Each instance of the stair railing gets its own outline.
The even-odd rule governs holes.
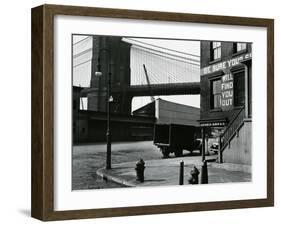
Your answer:
[[[231,140],[235,135],[236,133],[240,128],[244,122],[245,114],[245,109],[244,107],[240,109],[240,110],[235,117],[228,125],[224,132],[220,135],[220,151],[223,151],[227,145],[228,145]]]

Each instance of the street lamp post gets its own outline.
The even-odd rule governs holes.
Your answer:
[[[98,77],[102,76],[100,60],[100,54],[102,50],[106,51],[108,55],[109,59],[108,68],[107,89],[107,128],[106,135],[107,143],[106,162],[106,169],[111,169],[111,122],[111,113],[110,115],[111,109],[111,103],[113,100],[112,96],[111,95],[111,74],[112,76],[111,69],[111,55],[109,50],[107,49],[100,49],[99,54],[97,69],[96,73],[94,74]]]
[[[107,110],[108,108],[107,115],[107,131],[106,135],[107,139],[107,148],[106,167],[107,169],[111,169],[111,128],[110,124],[111,120],[111,103],[112,99],[111,94],[111,69],[110,71],[111,66],[109,63],[109,70],[107,82]]]

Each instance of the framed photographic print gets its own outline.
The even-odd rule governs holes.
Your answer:
[[[43,5],[32,9],[32,216],[43,221],[122,216],[150,214],[272,206],[274,202],[274,21],[269,19],[203,15],[55,5]]]

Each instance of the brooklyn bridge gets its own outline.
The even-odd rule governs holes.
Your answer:
[[[200,94],[200,57],[199,55],[166,47],[162,45],[152,44],[141,39],[133,38],[102,36],[86,36],[73,43],[73,86],[82,86],[81,97],[88,100],[83,107],[91,111],[106,112],[108,82],[109,74],[111,78],[110,87],[112,96],[114,100],[112,103],[112,111],[116,113],[127,114],[131,114],[132,98],[140,96],[149,96],[153,102],[154,96],[171,95],[191,95]],[[98,77],[94,74],[98,69],[98,64],[103,75]]]

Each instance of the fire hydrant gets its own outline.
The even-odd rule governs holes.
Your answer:
[[[190,172],[191,177],[188,179],[188,183],[191,184],[198,184],[199,182],[199,181],[198,177],[200,173],[198,169],[197,169],[195,165],[192,170]]]
[[[143,159],[141,157],[138,162],[137,160],[135,171],[136,169],[136,173],[137,179],[135,180],[142,182],[140,183],[144,182],[144,177],[145,163]]]

